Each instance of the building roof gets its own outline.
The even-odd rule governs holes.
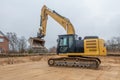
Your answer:
[[[9,42],[9,40],[6,36],[1,30],[0,32],[0,36],[6,38]]]
[[[5,36],[5,35],[1,30],[0,32],[0,36]]]

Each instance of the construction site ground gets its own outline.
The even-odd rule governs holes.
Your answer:
[[[99,68],[94,70],[95,69],[86,69],[80,68],[68,67],[70,68],[62,67],[49,67],[47,63],[47,61],[51,56],[28,56],[26,57],[20,57],[4,58],[0,58],[0,80],[120,80],[120,56],[114,56],[100,57],[100,58],[102,62]],[[52,56],[55,57],[57,56]]]

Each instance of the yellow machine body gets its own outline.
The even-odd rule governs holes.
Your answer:
[[[61,56],[106,56],[107,51],[106,50],[105,43],[103,39],[88,39],[84,40],[84,53],[69,53],[63,54],[65,53],[62,54],[58,54]]]

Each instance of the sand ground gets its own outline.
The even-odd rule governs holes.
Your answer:
[[[40,59],[42,60],[36,61],[30,61],[17,64],[1,65],[0,66],[0,80],[120,80],[120,57],[100,57],[101,61],[102,59],[102,63],[99,68],[100,69],[95,70],[91,69],[73,68],[59,67],[49,67],[47,63],[47,59],[45,58]]]

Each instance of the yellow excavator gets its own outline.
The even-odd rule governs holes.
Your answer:
[[[48,8],[44,5],[42,8],[41,13],[41,20],[40,25],[41,27],[39,29],[40,32],[38,36],[39,38],[43,38],[46,34],[46,30],[48,15],[54,19],[56,21],[64,28],[67,33],[68,34],[63,35],[59,35],[57,41],[57,54],[62,57],[56,58],[50,58],[48,61],[48,65],[51,66],[72,66],[76,67],[93,68],[98,68],[101,62],[99,58],[98,57],[99,56],[105,56],[107,52],[106,51],[105,43],[103,39],[101,39],[96,36],[88,36],[84,37],[84,39],[83,40],[80,36],[79,38],[75,33],[75,30],[73,25],[72,24],[69,19],[59,14],[53,10],[52,10]],[[96,55],[97,57],[95,57]]]

